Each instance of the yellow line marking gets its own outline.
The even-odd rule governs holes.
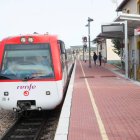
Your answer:
[[[85,81],[88,91],[92,105],[93,109],[94,110],[97,121],[99,128],[100,133],[102,138],[102,140],[109,140],[109,139],[106,132],[104,125],[100,116],[97,105],[96,106],[95,100],[93,96],[93,94],[90,88],[86,77],[85,80]],[[81,62],[80,63],[81,67],[84,77],[85,77],[85,75]]]

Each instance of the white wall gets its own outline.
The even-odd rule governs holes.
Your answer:
[[[128,9],[131,15],[132,14],[137,14],[137,1],[135,0],[130,0],[124,7],[123,9],[125,9],[121,12],[126,13]]]
[[[114,50],[113,43],[112,44],[111,39],[106,39],[107,51],[107,60],[120,60],[120,58],[115,52],[114,54],[113,48]]]
[[[111,60],[121,60],[121,58],[115,53],[114,53],[113,49],[114,49],[113,45],[111,41],[111,39],[107,39],[103,41],[102,42],[102,50],[99,43],[97,47],[98,48],[97,55],[99,51],[100,53],[101,51],[103,58],[108,58],[106,59],[110,61]]]

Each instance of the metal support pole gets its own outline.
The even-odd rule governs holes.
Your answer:
[[[89,48],[89,66],[91,69],[91,52],[90,39],[90,22],[94,20],[88,17],[88,36]]]
[[[85,52],[84,45],[83,47],[83,62],[85,60],[84,53]]]
[[[125,31],[124,30],[124,35],[125,37],[124,36],[125,40],[125,77],[128,78],[128,32],[127,21],[124,21]]]
[[[137,49],[137,39],[135,35],[134,38],[134,55],[133,53],[134,57],[133,55],[134,59],[134,80],[138,79],[137,78],[137,64],[136,66],[137,62],[137,53],[136,55]]]
[[[89,48],[89,66],[91,69],[91,52],[90,39],[90,20],[88,23],[88,36]]]

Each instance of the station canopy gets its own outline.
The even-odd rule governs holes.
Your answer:
[[[125,30],[124,21],[127,21],[127,33],[129,37],[134,36],[134,29],[140,28],[140,15],[132,14],[122,14],[118,16],[114,21],[114,22],[102,25],[102,27],[101,25],[102,31],[97,37],[94,41],[96,42],[96,40],[98,40],[100,38],[106,38],[110,39],[115,38],[124,38],[124,34]]]

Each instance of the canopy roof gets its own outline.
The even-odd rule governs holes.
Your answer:
[[[113,28],[115,24],[115,26],[119,26],[122,25],[124,29],[124,21],[127,21],[128,34],[129,38],[130,36],[134,36],[134,29],[138,28],[139,26],[140,28],[140,15],[130,14],[122,14],[118,16],[114,21],[114,22],[102,25],[102,28],[104,28],[104,26],[109,26],[110,28],[111,26],[110,31],[104,32],[102,30],[102,34],[101,32],[94,41],[98,39],[99,38],[111,38],[109,39],[114,38],[124,38],[124,30],[122,31],[123,30],[115,31],[111,30],[111,28]]]

